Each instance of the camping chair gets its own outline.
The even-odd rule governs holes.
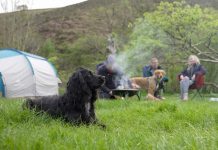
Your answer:
[[[202,74],[196,74],[195,81],[189,88],[189,90],[196,90],[196,92],[194,92],[194,94],[191,99],[194,99],[198,94],[202,100],[203,99],[204,99],[202,92],[202,90],[205,84],[205,76]],[[178,76],[178,80],[180,81],[179,74]]]
[[[197,74],[195,78],[195,82],[188,88],[191,90],[196,90],[196,91],[191,99],[194,99],[198,94],[202,100],[203,99],[204,99],[202,92],[203,86],[204,88],[205,80],[205,76],[202,74]]]

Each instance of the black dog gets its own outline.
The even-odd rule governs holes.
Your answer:
[[[166,84],[168,82],[168,78],[164,77],[159,81],[157,82],[156,89],[154,95],[156,97],[160,99],[161,99],[161,91],[162,89],[164,93],[165,91],[165,82]]]
[[[96,88],[97,90],[100,86],[101,87],[105,80],[103,76],[94,75],[92,72],[86,69],[80,68],[71,76],[67,84],[66,92],[64,95],[60,96],[49,96],[36,99],[27,99],[26,103],[24,104],[30,109],[34,109],[37,111],[43,111],[49,114],[54,117],[60,117],[64,119],[65,121],[70,122],[74,124],[97,124],[103,127],[105,127],[104,125],[99,123],[96,118],[95,111],[94,102],[96,101],[97,97],[97,93]]]

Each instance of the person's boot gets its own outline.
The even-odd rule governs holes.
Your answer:
[[[183,100],[187,101],[188,99],[188,93],[184,93],[183,96]]]

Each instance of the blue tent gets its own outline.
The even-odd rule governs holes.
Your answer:
[[[6,97],[20,97],[39,96],[58,95],[58,84],[60,80],[59,79],[57,75],[57,72],[53,65],[46,59],[42,57],[14,49],[0,49],[0,70],[1,74],[0,79],[0,91],[2,91],[2,95]]]

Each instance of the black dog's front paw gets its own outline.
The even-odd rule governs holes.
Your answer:
[[[106,129],[106,125],[96,120],[97,121],[93,122],[95,124],[103,129]]]
[[[102,129],[106,129],[106,125],[101,123],[97,123],[97,125],[101,127]]]

